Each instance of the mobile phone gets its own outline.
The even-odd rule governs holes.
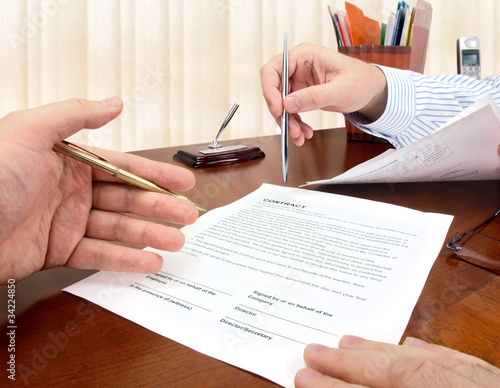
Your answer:
[[[464,36],[457,39],[457,73],[469,76],[477,79],[481,78],[480,74],[481,70],[480,65],[480,46],[479,39],[474,36]]]

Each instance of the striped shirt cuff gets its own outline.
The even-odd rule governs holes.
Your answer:
[[[346,114],[346,118],[356,126],[366,132],[378,137],[385,138],[397,148],[401,148],[405,145],[399,143],[398,136],[402,129],[407,128],[414,119],[415,115],[415,88],[414,83],[409,72],[382,66],[377,66],[383,71],[387,81],[388,91],[388,98],[386,108],[383,114],[378,120],[371,122],[364,116],[358,112]]]

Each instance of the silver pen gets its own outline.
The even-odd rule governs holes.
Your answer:
[[[222,124],[215,138],[212,142],[208,147],[214,149],[222,147],[222,145],[218,142],[218,138],[221,134],[232,118],[239,106],[239,104],[235,103],[232,107]]]
[[[284,183],[288,182],[287,181],[288,171],[288,151],[289,147],[288,138],[288,114],[284,109],[281,118],[281,152],[282,170]],[[287,39],[287,33],[285,33],[284,38],[283,58],[282,75],[282,99],[284,100],[288,93],[288,62]]]

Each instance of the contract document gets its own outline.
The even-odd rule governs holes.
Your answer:
[[[164,266],[160,272],[153,274],[136,274],[109,272],[98,272],[64,290],[93,302],[146,328],[207,355],[260,375],[283,386],[292,387],[295,372],[305,366],[302,356],[304,348],[308,343],[319,343],[334,347],[345,333],[395,344],[399,342],[431,268],[441,248],[453,216],[418,211],[388,204],[309,190],[264,184],[258,190],[231,204],[208,212],[195,223],[182,229],[186,237],[185,247],[177,253],[159,252],[164,258]]]
[[[487,180],[500,179],[500,157],[496,149],[500,143],[500,111],[492,97],[488,95],[466,110],[437,131],[399,150],[392,149],[333,178],[311,182],[304,185],[321,184],[373,183],[386,183],[409,182]]]

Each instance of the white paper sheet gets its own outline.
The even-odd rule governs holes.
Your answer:
[[[437,131],[397,151],[392,149],[333,178],[311,182],[304,185],[321,184],[371,183],[419,182],[428,181],[455,181],[500,179],[500,157],[496,149],[500,143],[500,111],[491,96],[488,95],[466,110],[452,121]]]
[[[302,189],[295,189],[265,184],[253,193],[227,206],[207,212],[193,225],[182,228],[187,240],[184,249],[177,253],[160,252],[165,260],[162,272],[148,275],[100,272],[65,289],[160,334],[208,355],[263,376],[283,386],[292,386],[295,372],[304,366],[302,355],[305,345],[312,342],[336,346],[343,334],[352,334],[376,340],[397,343],[401,337],[433,263],[439,252],[453,216],[421,212],[393,205]]]

